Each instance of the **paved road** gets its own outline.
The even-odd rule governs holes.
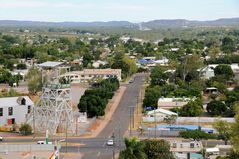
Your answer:
[[[84,154],[83,159],[111,159],[114,152],[117,153],[121,149],[118,147],[123,147],[124,142],[123,136],[127,131],[129,127],[130,119],[130,110],[133,115],[133,109],[137,102],[137,98],[143,85],[145,76],[144,74],[136,74],[134,78],[134,82],[126,85],[126,89],[124,94],[118,106],[113,115],[111,120],[97,137],[95,138],[84,139],[80,138],[68,138],[68,142],[73,143],[79,143],[84,145],[82,146],[68,146],[67,149],[68,152],[80,152]],[[21,138],[16,139],[6,139],[6,142],[35,142],[35,143],[39,140],[45,140],[43,139],[37,139],[25,138],[27,139]],[[112,137],[113,133],[115,137],[115,145],[114,147],[106,145],[107,140]],[[66,147],[62,147],[61,151],[66,151]],[[58,140],[63,138],[54,138]]]
[[[124,145],[123,138],[124,134],[127,133],[130,121],[130,107],[135,106],[137,101],[137,97],[141,88],[143,84],[144,76],[143,74],[137,74],[133,83],[128,84],[125,92],[120,102],[118,107],[113,115],[112,119],[98,136],[95,138],[84,139],[80,138],[68,138],[68,142],[75,143],[79,143],[84,145],[82,146],[68,146],[67,151],[76,153],[79,152],[84,154],[83,159],[111,159],[113,155],[113,152],[117,153]],[[6,139],[6,142],[35,142],[39,140],[38,138],[34,140],[29,138],[27,139],[21,138],[16,139]],[[112,147],[106,145],[106,142],[114,133],[116,146]],[[207,144],[223,144],[223,141],[208,141]],[[67,147],[62,147],[61,151],[65,152]],[[55,138],[58,140],[63,138]]]
[[[114,147],[110,147],[106,145],[107,138],[111,138],[111,137],[114,133],[116,143],[115,152],[119,151],[119,146],[123,147],[123,137],[124,135],[127,131],[129,126],[130,118],[130,108],[133,113],[133,111],[132,107],[136,106],[137,100],[137,96],[138,96],[144,82],[144,79],[145,75],[141,74],[137,74],[134,79],[135,79],[133,83],[130,83],[127,87],[123,96],[114,114],[113,115],[112,119],[103,130],[97,137],[92,139],[88,139],[85,143],[86,145],[82,147],[80,151],[85,153],[83,159],[105,159],[112,158],[113,152]],[[69,148],[69,152],[73,149]]]

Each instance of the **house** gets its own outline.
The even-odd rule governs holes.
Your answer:
[[[94,62],[93,62],[92,66],[95,68],[98,68],[102,65],[103,66],[107,64],[107,62],[99,60]]]
[[[172,53],[173,52],[176,52],[180,49],[178,48],[171,48]]]
[[[68,72],[60,76],[61,77],[63,77],[72,82],[86,83],[90,81],[96,81],[100,79],[106,79],[111,77],[113,78],[117,78],[120,82],[121,80],[121,69],[85,69],[82,71],[76,71]]]
[[[44,69],[51,69],[59,67],[63,65],[65,63],[63,62],[58,62],[52,61],[48,61],[40,64],[37,65],[41,68]]]
[[[161,65],[167,65],[169,63],[169,59],[168,59],[165,57],[163,57],[163,58],[159,60],[155,60],[154,63]]]
[[[178,114],[171,111],[160,108],[147,112],[147,114],[142,118],[143,122],[162,122],[166,119],[165,118],[173,116],[177,117],[178,115]]]
[[[198,70],[201,74],[202,77],[206,79],[210,79],[210,78],[215,76],[214,71],[214,69],[220,64],[212,64],[210,65],[209,65],[205,67]],[[231,68],[235,76],[239,76],[239,65],[236,63],[234,63],[230,65]]]
[[[15,124],[13,123],[19,124],[24,123],[26,120],[27,115],[30,114],[34,106],[34,104],[32,100],[27,96],[22,96],[18,97],[12,97],[0,98],[0,126],[5,126]]]
[[[158,108],[169,109],[178,107],[182,107],[188,103],[190,101],[194,99],[186,98],[166,98],[162,97],[158,99]]]
[[[160,108],[159,108],[155,110],[153,110],[148,112],[147,115],[151,117],[155,117],[154,116],[158,118],[159,117],[164,118],[170,116],[178,116],[178,114],[171,111]]]

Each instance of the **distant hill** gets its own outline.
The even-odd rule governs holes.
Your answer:
[[[96,22],[50,22],[30,21],[25,21],[5,20],[0,20],[0,26],[6,26],[27,27],[77,27],[115,27],[132,28],[145,29],[143,28],[152,29],[160,28],[183,27],[187,27],[208,26],[239,26],[239,18],[223,18],[225,19],[220,19],[209,21],[194,21],[182,19],[177,19],[167,20],[169,19],[161,20],[155,20],[146,22],[138,23],[133,23],[126,21],[122,21]]]
[[[187,27],[204,26],[236,26],[234,25],[239,26],[239,18],[230,18],[226,19],[221,19],[210,21],[193,21],[182,19],[164,20],[155,20],[147,22],[142,23],[141,25],[145,27],[153,29],[153,28],[170,27]]]

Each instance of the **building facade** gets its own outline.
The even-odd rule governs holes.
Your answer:
[[[86,83],[90,81],[95,82],[100,79],[115,78],[117,78],[120,82],[121,80],[121,69],[85,69],[82,71],[76,71],[68,72],[60,76],[66,78],[66,80],[73,82]]]
[[[21,96],[19,97],[14,97],[0,98],[0,126],[6,126],[14,124],[21,124],[25,122],[26,122],[27,115],[31,112],[34,106],[34,104],[32,100],[27,96]]]

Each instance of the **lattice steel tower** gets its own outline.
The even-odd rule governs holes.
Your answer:
[[[35,107],[31,114],[30,120],[29,120],[33,127],[34,131],[39,132],[44,132],[48,130],[50,134],[56,134],[59,129],[66,131],[69,130],[74,131],[73,128],[73,112],[71,104],[70,95],[70,85],[54,84],[46,84],[42,89],[42,95],[39,101]]]

